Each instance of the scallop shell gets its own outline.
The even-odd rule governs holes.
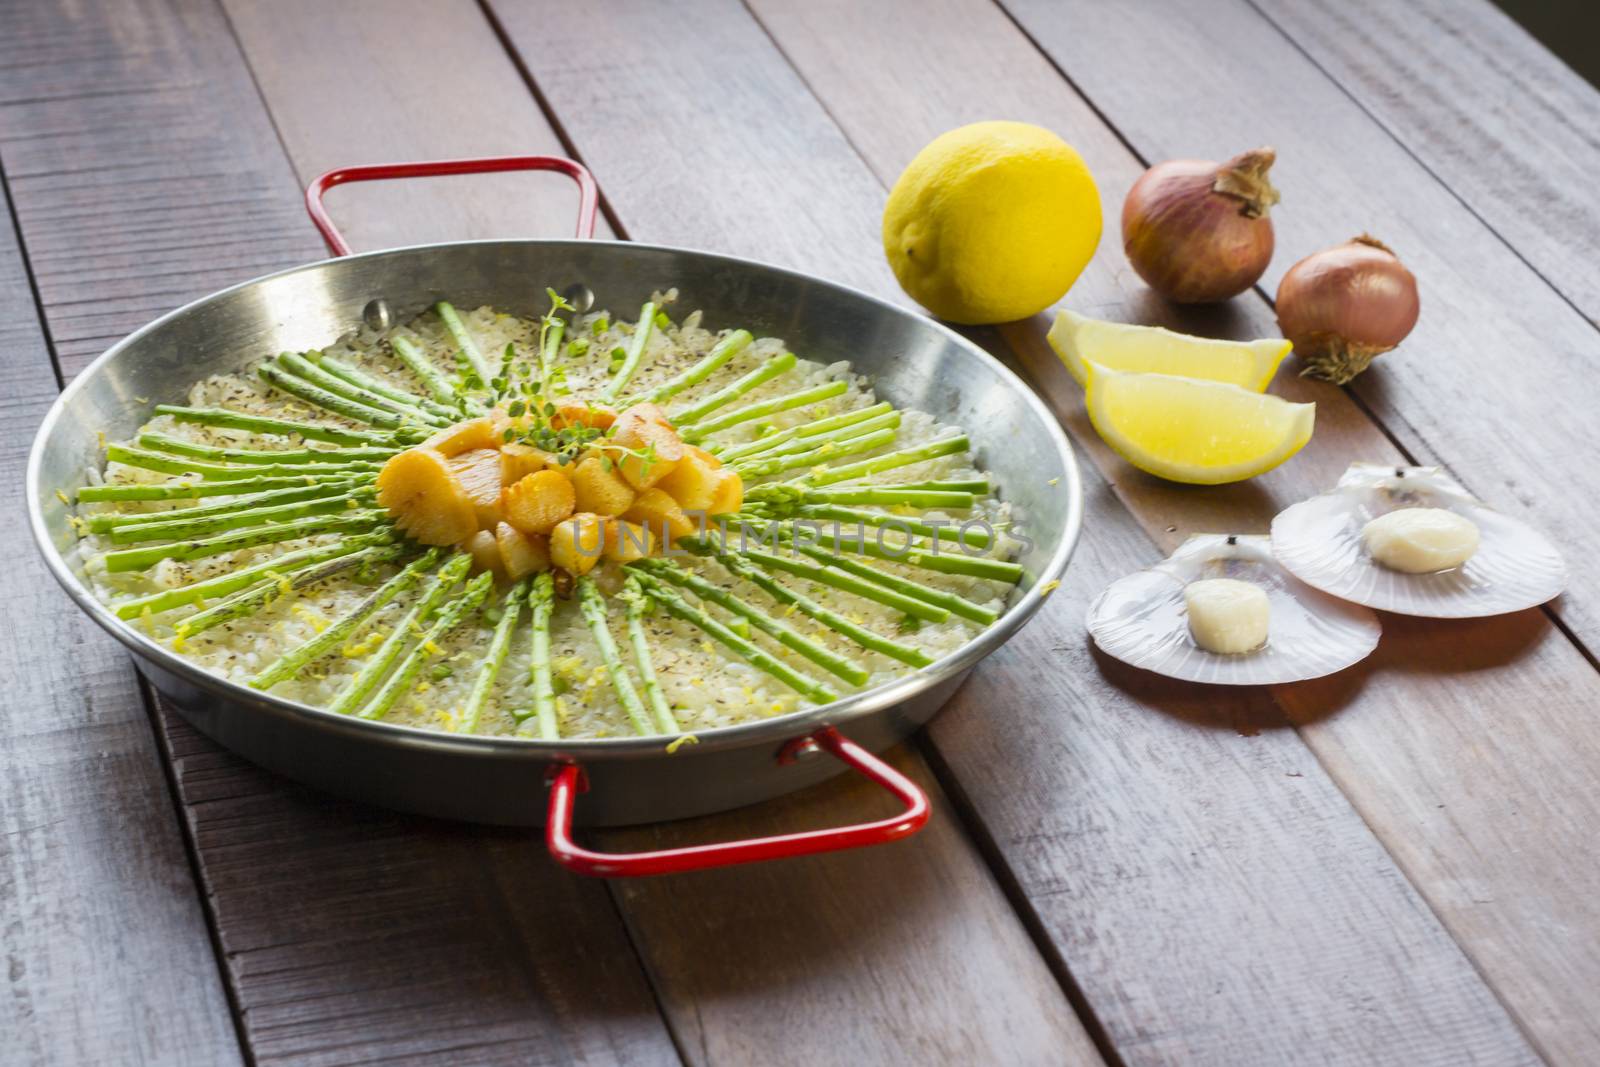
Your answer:
[[[1273,557],[1269,538],[1263,535],[1206,535],[1191,536],[1164,562],[1111,583],[1094,601],[1088,612],[1088,629],[1101,649],[1124,662],[1160,674],[1195,682],[1241,685],[1276,684],[1300,681],[1337,672],[1365,658],[1375,647],[1382,629],[1372,611],[1330,597],[1301,583],[1281,567]],[[1216,654],[1199,647],[1190,634],[1182,590],[1192,581],[1222,577],[1250,581],[1266,590],[1270,604],[1268,641],[1254,652],[1231,655]]]
[[[1273,552],[1282,565],[1305,583],[1347,601],[1401,614],[1438,618],[1467,618],[1497,615],[1540,605],[1558,595],[1565,586],[1568,571],[1553,541],[1525,523],[1495,511],[1472,497],[1461,485],[1438,468],[1352,464],[1334,490],[1290,507],[1275,517],[1271,528]],[[1386,568],[1371,557],[1362,540],[1363,526],[1375,517],[1400,508],[1421,506],[1449,509],[1473,521],[1480,531],[1480,547],[1463,566],[1429,574],[1408,574]]]

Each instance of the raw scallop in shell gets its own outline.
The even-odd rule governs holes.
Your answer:
[[[1101,650],[1129,664],[1174,678],[1207,683],[1245,685],[1289,683],[1332,674],[1365,658],[1379,642],[1380,626],[1372,611],[1332,598],[1296,580],[1275,561],[1268,536],[1208,535],[1192,535],[1166,561],[1111,583],[1092,603],[1087,620],[1090,633]],[[1225,577],[1250,583],[1265,591],[1268,602],[1267,640],[1259,647],[1244,653],[1218,654],[1202,647],[1191,631],[1184,592],[1193,582]]]
[[[1337,597],[1381,610],[1416,616],[1440,618],[1484,617],[1525,609],[1546,602],[1562,592],[1567,576],[1565,564],[1553,541],[1524,522],[1502,514],[1476,500],[1461,485],[1438,468],[1385,466],[1357,463],[1347,470],[1334,490],[1285,509],[1271,524],[1273,551],[1283,566],[1304,582]],[[1478,545],[1462,565],[1427,573],[1409,573],[1383,565],[1370,552],[1362,532],[1373,519],[1407,508],[1441,508],[1468,519],[1477,529]]]

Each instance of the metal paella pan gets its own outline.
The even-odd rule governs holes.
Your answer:
[[[686,249],[581,239],[593,230],[595,195],[586,171],[567,160],[519,158],[357,168],[325,174],[307,194],[312,213],[336,253],[349,251],[320,208],[321,192],[342,181],[509,169],[557,169],[574,176],[584,192],[578,239],[458,242],[341,256],[253,280],[202,298],[151,323],[109,349],[64,390],[37,433],[27,469],[28,521],[52,571],[78,605],[130,650],[143,672],[191,723],[218,742],[263,766],[319,788],[397,809],[490,823],[545,826],[553,854],[573,869],[608,875],[658,873],[869,844],[913,833],[928,816],[927,800],[915,786],[873,756],[932,718],[977,661],[999,646],[1031,616],[1065,569],[1081,524],[1082,493],[1070,447],[1054,418],[1026,386],[988,354],[940,324],[852,289],[761,263]],[[154,404],[179,399],[198,378],[237,371],[264,353],[315,349],[361,325],[402,321],[444,299],[525,316],[540,315],[546,286],[592,299],[595,307],[638,307],[656,290],[674,286],[682,306],[702,311],[708,325],[742,325],[801,351],[848,359],[885,399],[964,427],[976,456],[1027,529],[1022,578],[999,619],[955,652],[891,682],[790,714],[698,732],[698,742],[668,753],[659,738],[541,739],[447,733],[343,715],[228,682],[117,618],[88,586],[62,490],[72,491],[100,461],[103,437],[125,438],[150,418]],[[633,856],[607,856],[588,851],[571,839],[571,825],[615,825],[680,818],[732,808],[803,788],[848,767],[878,782],[901,800],[901,814],[851,827]]]

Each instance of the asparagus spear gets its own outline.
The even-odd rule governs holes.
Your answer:
[[[143,432],[137,438],[139,446],[146,449],[178,455],[183,455],[218,463],[281,465],[324,462],[382,461],[397,451],[396,447],[352,447],[335,450],[317,449],[266,449],[222,448],[188,441],[156,432]]]
[[[388,523],[388,513],[381,509],[366,509],[332,516],[315,516],[294,522],[234,531],[215,537],[105,552],[101,557],[108,571],[112,573],[145,569],[167,558],[188,561],[247,548],[252,548],[323,533],[340,532],[366,532],[381,523]]]
[[[108,460],[139,468],[178,475],[194,474],[205,480],[223,481],[267,477],[305,477],[319,475],[349,475],[356,471],[377,469],[377,464],[362,462],[328,463],[306,463],[264,466],[227,466],[198,460],[178,458],[119,444],[111,444],[106,449]]]
[[[305,668],[343,643],[367,619],[410,588],[438,561],[441,550],[433,547],[386,582],[354,608],[307,642],[284,654],[248,682],[252,687],[264,690],[296,676]]]
[[[486,387],[491,380],[491,370],[488,363],[453,306],[446,301],[438,301],[434,309],[457,348],[458,366],[463,383],[470,383],[469,374],[475,376],[479,385]]]
[[[183,641],[219,624],[246,616],[282,597],[310,586],[352,567],[394,559],[402,552],[401,545],[373,546],[336,558],[300,572],[291,578],[275,570],[263,581],[234,594],[214,605],[183,618],[175,627],[176,640],[175,647],[180,647]]]
[[[768,360],[756,369],[672,416],[673,425],[694,423],[714,411],[765,383],[785,374],[795,366],[796,358],[793,353],[785,352]]]
[[[869,537],[843,537],[836,534],[828,540],[834,552],[850,552],[875,558],[946,574],[964,574],[969,577],[985,577],[990,581],[1014,584],[1022,579],[1022,566],[1007,560],[991,560],[985,557],[973,557],[956,552],[934,552],[914,544],[879,544]],[[746,518],[745,522],[760,536],[765,537],[769,522],[760,518]],[[704,553],[709,542],[690,542],[689,548]],[[837,563],[837,558],[829,557],[830,563]]]
[[[826,433],[808,433],[769,451],[760,453],[757,458],[770,458],[774,456],[811,452],[831,442],[844,442],[879,430],[898,428],[902,420],[902,414],[896,410]]]
[[[773,456],[769,458],[761,457],[735,465],[735,470],[743,477],[766,476],[804,467],[816,468],[811,477],[816,476],[818,470],[824,471],[830,469],[819,467],[823,460],[870,451],[892,443],[899,430],[891,427],[840,440],[828,441],[814,451]]]
[[[386,433],[307,423],[234,411],[220,408],[197,408],[174,405],[157,405],[155,415],[167,415],[177,421],[286,436],[298,436],[306,439],[353,445],[393,445],[401,436],[406,440],[420,439],[420,434]]]
[[[456,402],[455,392],[450,382],[413,341],[403,335],[390,338],[390,345],[393,352],[419,380],[427,390],[433,400],[448,407]]]
[[[391,430],[403,425],[405,421],[401,416],[389,411],[368,407],[339,395],[288,372],[274,361],[258,366],[257,374],[274,387],[323,409],[360,423]]]
[[[550,659],[550,621],[553,608],[554,588],[553,575],[548,571],[535,576],[529,599],[531,607],[531,654],[530,675],[535,711],[534,720],[538,726],[541,737],[546,740],[558,740],[560,736]]]
[[[971,444],[963,434],[926,444],[889,453],[850,464],[814,472],[802,480],[812,486],[822,486],[864,477],[932,459],[967,452]]]
[[[824,437],[833,431],[891,415],[898,415],[889,403],[883,402],[803,425],[791,427],[736,446],[712,448],[724,461],[730,463],[740,459],[762,455],[793,442],[796,450],[809,451],[810,446],[805,444],[806,439]],[[881,425],[898,425],[898,418],[894,422]],[[882,428],[875,424],[872,429]]]
[[[748,556],[717,552],[714,557],[732,573],[749,581],[779,602],[793,607],[863,647],[916,667],[926,666],[934,661],[920,650],[874,633],[803,595],[787,588],[749,561]],[[709,546],[708,542],[701,541],[701,545]]]
[[[466,573],[471,563],[471,557],[464,553],[456,553],[441,567],[423,594],[401,620],[379,648],[367,661],[329,706],[330,710],[347,715],[365,704],[374,687],[395,663],[414,634],[421,631],[421,623],[426,620]]]
[[[830,520],[880,528],[898,528],[912,536],[950,541],[976,548],[988,548],[992,539],[989,533],[982,529],[964,529],[954,524],[935,525],[894,515],[825,503],[800,505],[794,513],[801,518]]]
[[[974,495],[966,492],[922,489],[891,485],[874,486],[869,485],[857,487],[849,486],[827,489],[810,489],[803,494],[805,504],[826,505],[864,504],[888,507],[903,506],[926,509],[968,510],[976,503]]]
[[[828,671],[853,685],[862,685],[869,679],[869,672],[859,664],[816,643],[785,624],[712,583],[665,560],[641,560],[632,565],[653,576],[690,590],[703,600],[712,602],[745,619],[753,626]]]
[[[971,557],[956,553],[937,553],[912,545],[880,545],[870,538],[848,539],[840,538],[832,545],[836,549],[933,571],[967,576],[1014,584],[1024,576],[1023,567],[1012,562],[981,557]]]
[[[370,472],[348,471],[341,476],[332,475],[316,476],[303,474],[296,476],[274,476],[222,481],[192,481],[187,479],[160,483],[120,483],[80,487],[77,493],[78,503],[145,501],[195,499],[212,496],[242,497],[247,494],[279,489],[347,486],[372,480]]]
[[[335,395],[374,410],[391,412],[403,419],[430,425],[441,426],[449,422],[450,418],[433,415],[412,404],[394,400],[385,394],[367,390],[331,373],[302,355],[284,351],[273,364],[286,373]]]
[[[528,583],[525,579],[512,586],[503,599],[501,616],[497,624],[460,718],[455,725],[455,731],[470,734],[477,731],[485,704],[504,663],[515,627],[519,620],[528,589]]]
[[[990,485],[986,478],[961,480],[937,480],[903,483],[893,483],[883,487],[896,490],[942,492],[959,492],[981,497],[990,493]]]
[[[999,619],[998,613],[952,593],[932,588],[910,580],[883,572],[848,556],[831,554],[826,550],[815,546],[795,545],[796,550],[816,560],[904,595],[944,609],[951,613],[986,626]]]
[[[429,657],[439,653],[438,642],[481,607],[492,587],[493,575],[485,570],[467,584],[461,595],[444,608],[433,625],[403,657],[378,691],[358,713],[360,718],[371,720],[382,718],[412,683]]]
[[[705,356],[674,378],[644,394],[627,402],[629,404],[643,402],[659,404],[685,390],[704,381],[752,342],[752,334],[742,329],[736,330],[719,340]]]
[[[319,545],[295,551],[207,580],[122,601],[114,607],[115,614],[122,619],[138,618],[148,611],[155,615],[178,607],[228,595],[248,586],[268,573],[287,574],[388,540],[388,534],[373,534],[350,538],[331,545]]]
[[[225,513],[192,517],[179,512],[167,521],[137,523],[113,527],[109,536],[113,544],[129,544],[148,541],[192,539],[216,535],[231,530],[262,526],[287,520],[347,511],[370,499],[373,490],[366,488],[335,496],[254,508],[244,508]]]
[[[643,737],[656,732],[635,689],[608,627],[605,599],[589,576],[583,576],[577,580],[577,595],[580,607],[599,651],[609,679],[635,731]]]
[[[881,586],[830,566],[831,560],[819,560],[824,566],[820,566],[793,558],[761,552],[748,551],[742,554],[742,558],[755,565],[771,570],[788,572],[811,581],[879,603],[913,617],[932,622],[942,622],[948,619],[950,613],[947,609]]]
[[[626,581],[621,595],[626,607],[627,631],[644,692],[659,733],[678,733],[681,729],[662,690],[655,669],[643,620],[655,605],[643,588],[637,577],[630,575]]]
[[[698,608],[694,607],[666,585],[650,576],[642,576],[641,583],[654,600],[669,613],[697,627],[759,669],[817,703],[826,703],[836,699],[836,694],[809,676],[794,670]]]
[[[327,497],[343,496],[363,483],[352,480],[341,482],[321,482],[241,496],[208,505],[156,511],[128,513],[115,511],[96,512],[85,517],[86,528],[91,532],[99,533],[184,519],[230,514],[251,508],[272,506]]]
[[[834,380],[813,387],[750,404],[727,412],[717,417],[687,426],[679,426],[678,431],[684,440],[694,442],[748,421],[829,399],[846,391],[848,384],[845,380]]]
[[[307,358],[329,373],[355,386],[393,401],[448,420],[460,418],[458,409],[395,387],[383,380],[337,358],[317,351],[306,354]]]
[[[646,302],[641,308],[640,314],[634,329],[623,364],[602,393],[603,399],[609,403],[614,402],[636,372],[654,328],[654,324],[657,308],[654,302]]]

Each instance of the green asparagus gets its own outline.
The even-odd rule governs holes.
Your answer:
[[[504,596],[501,606],[502,613],[480,665],[472,687],[459,719],[454,726],[456,732],[471,734],[477,731],[484,707],[502,668],[528,591],[528,581],[524,579],[511,587]]]
[[[362,719],[375,720],[385,716],[402,694],[409,689],[429,657],[439,654],[439,642],[481,607],[492,587],[493,575],[486,571],[469,581],[460,595],[445,606],[433,624],[402,658],[380,688],[357,714]]]
[[[614,402],[636,372],[653,332],[656,306],[653,302],[646,302],[642,307],[631,337],[623,364],[602,392],[602,398],[608,403]]]
[[[407,645],[456,584],[464,577],[471,563],[471,557],[464,553],[456,553],[442,566],[417,602],[411,607],[378,649],[362,666],[356,675],[329,705],[330,710],[343,714],[352,713],[364,705],[378,682],[392,667]]]
[[[295,677],[304,669],[345,642],[362,623],[414,585],[439,559],[442,550],[435,548],[424,553],[367,597],[353,609],[335,621],[309,641],[284,654],[248,682],[252,687],[265,690],[281,682]]]
[[[744,330],[736,330],[718,341],[702,359],[672,379],[647,393],[625,402],[625,405],[642,402],[659,404],[685,390],[704,381],[752,342],[752,335]]]

